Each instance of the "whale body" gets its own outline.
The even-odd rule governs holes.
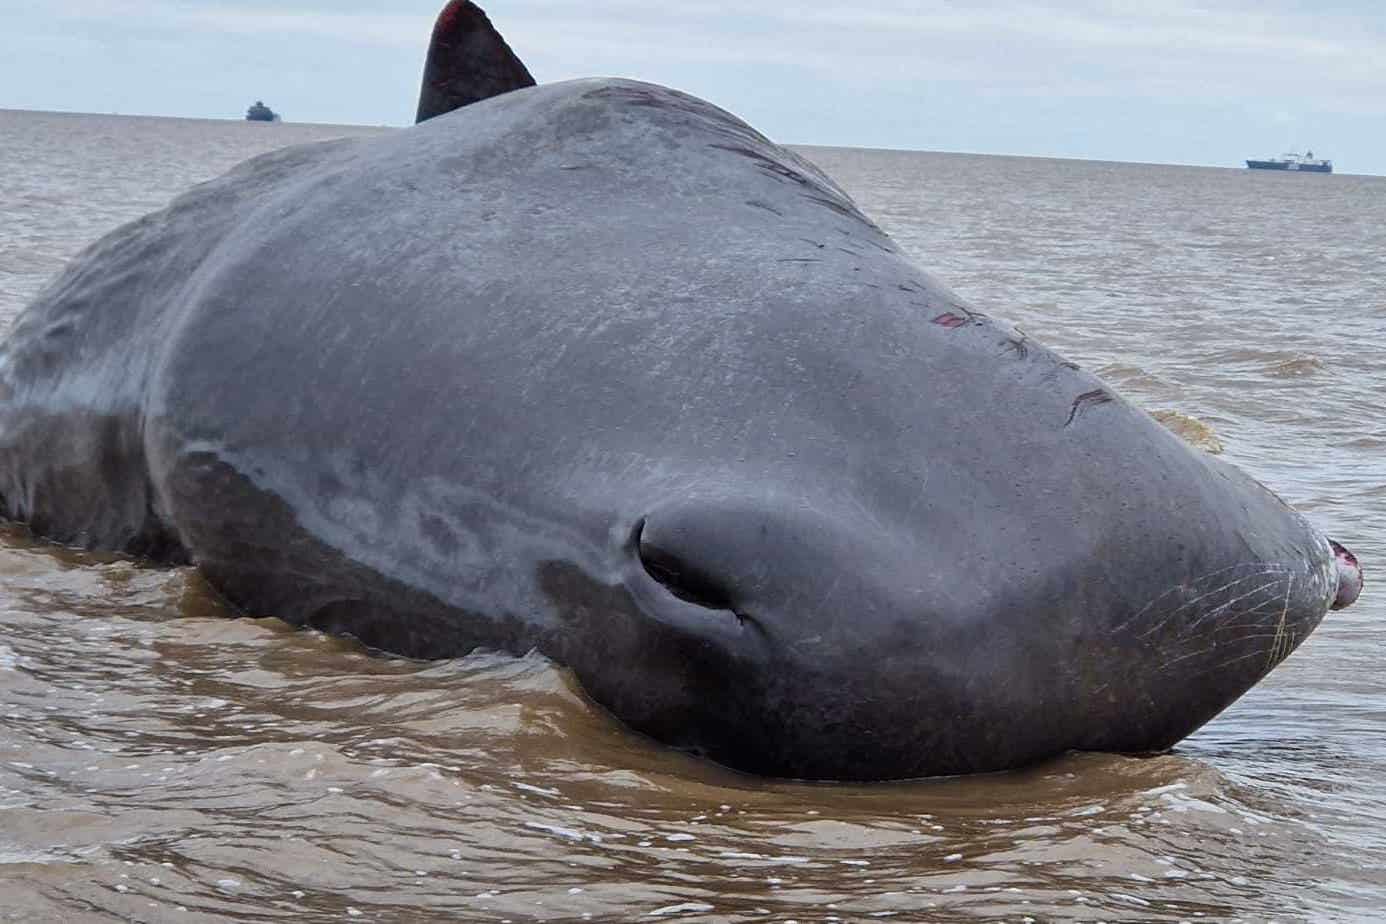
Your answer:
[[[715,106],[669,88],[616,78],[518,88],[383,137],[291,148],[257,158],[88,248],[21,317],[0,351],[0,503],[5,514],[60,542],[193,564],[239,609],[341,634],[410,658],[454,657],[481,648],[541,653],[570,668],[589,696],[633,729],[738,769],[789,778],[870,780],[1001,770],[1074,749],[1140,752],[1165,750],[1237,699],[1299,645],[1361,571],[1300,515],[1242,471],[1189,447],[1088,372],[964,302],[920,269],[820,170]]]

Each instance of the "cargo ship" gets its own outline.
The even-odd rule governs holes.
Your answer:
[[[281,117],[261,101],[256,101],[248,110],[246,116],[247,121],[277,122]]]
[[[1288,153],[1279,158],[1274,158],[1263,160],[1247,160],[1246,164],[1249,169],[1274,170],[1321,173],[1332,173],[1333,169],[1331,160],[1325,159],[1315,159],[1312,150],[1304,154]]]

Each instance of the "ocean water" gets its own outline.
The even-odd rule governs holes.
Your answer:
[[[1169,755],[1146,759],[1078,754],[1015,774],[877,786],[806,785],[750,779],[670,752],[623,730],[587,702],[568,675],[541,659],[486,656],[426,664],[372,655],[351,642],[293,630],[273,619],[231,619],[195,572],[51,547],[16,527],[0,528],[0,921],[1042,921],[1374,921],[1386,902],[1386,595],[1374,592],[1386,544],[1386,179],[945,154],[806,148],[924,267],[987,313],[1006,318],[1104,378],[1189,439],[1251,471],[1360,556],[1369,579],[1361,602],[1329,617],[1307,643],[1261,685]],[[283,145],[380,130],[0,111],[0,329],[86,243],[251,155]]]

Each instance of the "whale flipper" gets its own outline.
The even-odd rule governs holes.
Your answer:
[[[517,89],[534,86],[536,82],[525,66],[509,47],[481,9],[469,0],[451,0],[436,21],[426,61],[416,120],[422,122],[470,104]]]

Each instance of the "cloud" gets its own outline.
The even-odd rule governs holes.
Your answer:
[[[550,64],[560,77],[591,73],[590,62],[619,61],[658,68],[677,62],[736,63],[749,67],[791,68],[867,88],[906,83],[973,84],[983,91],[1099,97],[1137,96],[1168,101],[1209,100],[1228,102],[1281,93],[1345,111],[1383,111],[1386,99],[1386,32],[1379,17],[1349,12],[1332,16],[1269,0],[1221,5],[1217,10],[1189,2],[970,2],[876,0],[853,4],[759,3],[754,8],[721,2],[654,4],[609,0],[598,4],[561,0],[520,0],[505,5],[502,22],[514,45],[540,69]]]
[[[167,33],[205,33],[240,36],[304,36],[351,43],[401,48],[413,48],[426,46],[432,19],[428,14],[384,14],[362,10],[357,12],[277,5],[272,7],[241,3],[178,2],[171,0],[50,0],[52,15],[71,24],[85,24],[115,28],[122,32]]]
[[[926,0],[876,0],[854,3],[759,3],[611,0],[517,0],[487,4],[492,17],[537,72],[549,71],[550,79],[608,71],[658,79],[671,65],[694,64],[790,69],[863,86],[890,82],[975,83],[985,92],[1001,89],[1032,96],[1047,93],[1103,97],[1134,94],[1161,99],[1198,98],[1239,99],[1265,93],[1319,94],[1327,105],[1356,111],[1386,97],[1386,30],[1381,17],[1351,7],[1331,14],[1278,0],[1223,3],[1216,9],[1183,0],[1025,0],[1021,2]],[[343,43],[420,51],[425,46],[438,0],[407,0],[388,13],[366,0],[264,2],[256,0],[49,0],[49,14],[69,22],[122,30],[237,37],[298,36]]]

